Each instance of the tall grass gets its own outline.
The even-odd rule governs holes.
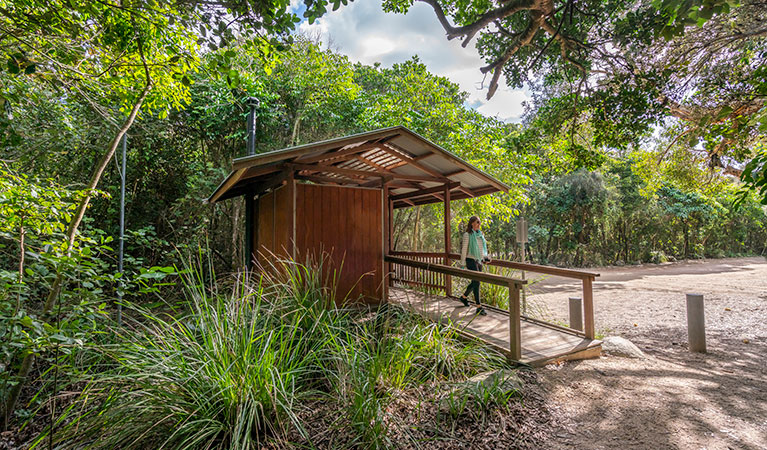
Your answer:
[[[245,449],[258,448],[266,442],[286,443],[289,435],[311,446],[314,437],[308,433],[302,418],[309,404],[318,399],[336,405],[339,415],[333,426],[338,433],[349,435],[348,444],[371,449],[392,446],[387,431],[387,406],[396,393],[427,383],[459,381],[483,371],[506,366],[504,360],[480,347],[461,343],[451,327],[428,322],[394,307],[368,314],[334,307],[334,286],[319,260],[302,264],[281,259],[257,277],[242,277],[223,293],[213,274],[203,271],[199,263],[188,266],[184,286],[189,306],[189,313],[176,317],[132,307],[134,319],[128,328],[118,329],[114,343],[91,348],[100,361],[78,382],[83,394],[58,419],[53,438],[61,448],[178,448]]]

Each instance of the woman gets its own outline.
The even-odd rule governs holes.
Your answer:
[[[480,230],[480,219],[476,216],[472,216],[469,220],[466,231],[462,236],[460,264],[470,270],[482,272],[482,262],[490,262],[487,250],[487,244],[483,234]],[[472,280],[460,298],[465,307],[469,306],[468,296],[470,292],[474,292],[474,296],[477,306],[477,313],[481,315],[486,315],[486,311],[481,307],[480,300],[480,282],[476,280]]]

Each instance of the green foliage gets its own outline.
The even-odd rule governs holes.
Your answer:
[[[664,212],[676,218],[683,220],[687,220],[697,215],[710,213],[712,209],[701,195],[694,192],[689,192],[685,193],[671,186],[665,185],[658,192],[660,199],[660,204]]]
[[[516,396],[520,394],[520,383],[515,373],[508,371],[497,371],[485,375],[484,379],[476,380],[471,379],[456,385],[442,398],[440,412],[444,412],[452,420],[469,420],[483,422],[488,414],[495,408],[503,408],[510,404]]]
[[[116,273],[110,236],[88,223],[69,252],[64,231],[79,200],[86,193],[60,186],[52,180],[36,180],[16,173],[11,169],[4,167],[0,173],[0,213],[4,219],[0,224],[0,331],[0,365],[2,369],[0,393],[5,402],[11,392],[24,382],[15,373],[26,357],[33,355],[51,365],[90,342],[108,320],[108,307],[113,297],[113,287],[121,276]],[[138,260],[129,261],[123,281],[123,291],[128,294],[153,291],[168,274],[168,268],[140,269],[132,264],[141,264]],[[42,309],[42,300],[58,274],[64,279],[63,286],[57,300],[57,307],[47,315]],[[43,398],[35,396],[31,401],[38,402]],[[15,265],[16,271],[4,269]]]
[[[757,153],[755,157],[747,164],[741,176],[741,178],[744,183],[744,190],[741,194],[736,202],[737,206],[741,205],[748,197],[750,191],[755,191],[762,204],[767,205],[767,147],[763,147]]]
[[[167,316],[134,306],[137,320],[130,327],[117,330],[114,342],[89,347],[82,355],[84,373],[72,381],[76,384],[88,380],[82,394],[60,419],[54,439],[64,448],[162,447],[256,448],[295,434],[312,446],[313,437],[305,431],[302,420],[311,401],[317,398],[342,410],[348,419],[337,425],[353,434],[351,445],[369,448],[388,446],[385,406],[396,392],[434,381],[459,381],[480,372],[505,367],[502,357],[490,355],[475,346],[460,344],[452,328],[427,322],[398,309],[377,312],[374,317],[362,317],[347,310],[327,308],[331,289],[322,277],[322,262],[301,264],[289,260],[275,263],[288,272],[265,275],[257,280],[237,280],[232,288],[220,289],[213,276],[197,261],[188,268],[184,279],[190,310],[184,317]],[[485,404],[499,400],[489,391]],[[38,441],[41,445],[50,437],[43,434]]]
[[[765,209],[764,107],[760,103],[767,89],[763,41],[745,41],[720,26],[730,20],[749,31],[763,15],[750,4],[727,11],[722,1],[664,2],[614,2],[570,2],[550,15],[574,48],[542,31],[503,68],[511,85],[531,81],[535,99],[523,124],[506,124],[480,115],[466,105],[467,94],[449,79],[430,73],[417,57],[389,67],[360,65],[305,38],[289,35],[298,21],[285,0],[161,4],[9,1],[0,10],[4,63],[0,76],[0,145],[15,169],[3,168],[0,195],[0,332],[3,369],[17,369],[25,354],[35,354],[48,363],[96,380],[58,423],[86,431],[66,445],[77,446],[103,439],[103,445],[176,446],[249,447],[286,434],[311,443],[300,424],[313,401],[326,402],[349,417],[350,446],[379,447],[390,445],[388,408],[399,393],[442,382],[456,383],[476,373],[503,366],[499,359],[458,342],[451,327],[429,324],[399,311],[380,312],[374,320],[320,307],[330,302],[326,283],[310,265],[287,263],[289,278],[265,280],[253,291],[238,283],[229,296],[209,286],[211,273],[187,278],[187,299],[171,286],[180,249],[209,241],[211,265],[228,272],[242,265],[243,203],[236,199],[214,207],[202,203],[229,170],[231,159],[244,155],[246,97],[259,97],[256,148],[261,152],[391,125],[405,125],[511,186],[510,192],[453,203],[454,247],[467,216],[480,215],[493,253],[513,259],[515,217],[522,211],[531,223],[528,261],[573,265],[624,263],[764,253],[767,231]],[[63,235],[93,162],[104,154],[104,136],[114,136],[114,123],[137,98],[147,75],[141,60],[145,58],[153,87],[128,141],[126,272],[119,280],[109,237],[117,234],[118,173],[110,162],[72,254],[65,256]],[[437,205],[396,211],[395,238],[399,250],[441,251],[443,210]],[[508,394],[493,389],[452,395],[451,417],[504,405]],[[499,4],[441,1],[446,15],[458,25],[468,25]],[[115,331],[105,325],[118,278],[124,298],[133,303],[131,327]],[[499,56],[513,39],[503,31],[478,33],[478,49],[488,58]],[[750,160],[743,173],[746,191],[711,172],[705,163],[736,164]],[[58,273],[64,276],[60,310],[42,316],[39,304]],[[304,15],[311,21],[346,1],[306,0]],[[721,52],[693,51],[708,37],[735,42]],[[498,21],[508,31],[523,32],[530,19],[524,13]],[[508,293],[487,286],[482,296],[503,306]],[[391,11],[406,12],[411,0],[384,2]],[[3,394],[20,382],[4,370]],[[34,409],[53,388],[45,388],[26,409]],[[104,346],[102,330],[119,337]],[[581,84],[579,64],[592,74]],[[716,67],[696,65],[712,59],[722,63]]]
[[[90,229],[77,240],[74,251],[67,253],[67,244],[63,233],[78,200],[84,193],[63,188],[51,180],[37,181],[4,166],[0,174],[0,210],[3,220],[0,224],[0,295],[0,364],[3,369],[0,378],[0,394],[3,400],[3,413],[9,415],[14,411],[5,411],[6,401],[24,380],[14,375],[18,367],[28,355],[36,355],[55,362],[54,353],[66,355],[83,345],[92,335],[105,315],[106,304],[104,294],[114,280],[104,255],[113,250],[107,245],[111,240],[98,230]],[[42,314],[40,300],[59,272],[66,279],[66,288],[61,291],[59,306],[53,314]],[[16,271],[4,270],[14,264]]]

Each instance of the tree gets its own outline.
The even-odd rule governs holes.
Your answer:
[[[289,33],[299,20],[288,8],[288,0],[218,2],[133,0],[117,3],[76,0],[54,0],[46,2],[30,2],[26,0],[10,0],[0,3],[0,55],[5,60],[8,73],[15,76],[32,78],[60,92],[62,103],[78,99],[87,104],[114,128],[109,142],[95,163],[78,206],[66,230],[68,253],[73,250],[77,234],[93,195],[117,147],[140,113],[165,117],[170,109],[178,108],[189,101],[190,73],[200,69],[198,55],[203,44],[214,50],[240,39],[263,54],[289,40]],[[59,273],[42,308],[43,316],[51,313],[63,282]],[[326,0],[305,0],[305,16],[313,20],[325,12]],[[17,393],[11,392],[3,403],[2,417],[5,424],[15,407]],[[31,368],[34,356],[28,352],[19,365],[19,378],[24,379]],[[226,66],[227,58],[222,58],[209,68],[226,71],[228,79],[237,78]]]
[[[354,72],[353,67],[346,57],[328,50],[321,50],[317,44],[300,35],[289,51],[284,52],[269,76],[263,79],[264,87],[280,96],[273,104],[288,121],[287,126],[289,138],[284,146],[292,146],[329,138],[336,130],[349,127],[350,120],[356,111],[355,101],[358,97],[359,86],[354,83]]]
[[[678,2],[679,15],[670,26],[663,8],[673,2],[646,2],[614,19],[608,33],[610,50],[595,48],[592,59],[592,76],[587,80],[547,79],[538,92],[535,111],[541,122],[563,121],[573,131],[584,125],[594,130],[589,144],[597,148],[622,149],[637,147],[657,129],[666,129],[674,133],[658,150],[661,159],[667,156],[673,147],[681,145],[694,154],[703,149],[707,166],[724,174],[741,175],[743,164],[753,157],[754,150],[765,143],[767,128],[767,66],[764,62],[767,58],[767,9],[762,1],[745,1],[740,4],[719,2]]]
[[[712,211],[712,207],[706,203],[705,199],[701,195],[694,192],[683,192],[673,186],[665,185],[658,192],[660,204],[665,212],[671,217],[678,220],[682,225],[684,240],[683,256],[688,258],[690,247],[690,229],[691,221],[698,220]]]
[[[591,143],[597,147],[624,148],[648,136],[655,127],[662,126],[670,119],[684,124],[676,138],[688,142],[691,149],[699,145],[706,149],[709,166],[740,175],[740,165],[751,157],[754,146],[764,142],[767,129],[767,54],[766,35],[767,7],[760,0],[693,0],[682,2],[667,0],[622,1],[566,0],[516,0],[503,2],[440,0],[419,0],[431,6],[449,39],[461,38],[465,47],[476,37],[477,47],[487,64],[479,70],[492,75],[488,88],[488,99],[493,96],[503,74],[511,87],[537,86],[538,110],[551,103],[546,122],[567,118],[568,126],[575,131],[580,123],[588,122],[594,131]],[[417,0],[388,0],[383,4],[387,11],[405,13]],[[583,145],[573,143],[572,152],[590,156]]]
[[[635,260],[632,256],[632,242],[636,242],[633,236],[637,228],[638,217],[643,209],[647,209],[647,203],[641,194],[641,190],[644,184],[642,179],[638,176],[632,168],[634,161],[630,159],[617,161],[610,167],[609,172],[617,177],[617,204],[619,211],[616,223],[618,245],[624,262]]]

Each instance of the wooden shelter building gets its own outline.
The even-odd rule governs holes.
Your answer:
[[[507,319],[495,319],[507,324],[509,344],[498,347],[513,359],[524,362],[521,344],[522,328],[519,306],[519,292],[525,281],[449,267],[459,256],[451,252],[450,205],[452,200],[471,198],[506,190],[508,186],[426,139],[402,126],[397,126],[235,159],[230,173],[209,198],[211,203],[242,195],[246,196],[248,216],[246,220],[246,245],[251,263],[268,263],[267,259],[278,255],[295,257],[328,254],[330,268],[338,272],[336,301],[361,300],[373,304],[410,298],[402,293],[402,286],[439,289],[445,296],[440,298],[421,295],[418,302],[407,301],[409,306],[419,304],[420,312],[437,320],[443,320],[444,300],[452,295],[452,276],[459,276],[509,287],[510,308]],[[444,205],[444,252],[432,253],[394,252],[391,246],[393,209],[439,202]],[[585,329],[573,339],[558,342],[566,355],[593,349],[593,310],[590,306],[590,280],[584,297]],[[528,357],[529,361],[548,359],[559,354],[535,352]],[[591,280],[597,275],[583,272],[574,277]],[[538,268],[545,271],[548,267],[525,264],[526,270]],[[506,313],[498,310],[490,316]]]
[[[330,253],[333,265],[343,266],[338,291],[352,299],[362,297],[371,302],[384,302],[384,255],[389,252],[391,212],[394,208],[438,202],[448,204],[452,200],[508,190],[507,186],[410,130],[400,126],[265,153],[234,160],[232,171],[208,200],[214,202],[244,194],[255,202],[247,234],[253,244],[251,250],[255,262],[271,254],[291,256],[323,252]]]

